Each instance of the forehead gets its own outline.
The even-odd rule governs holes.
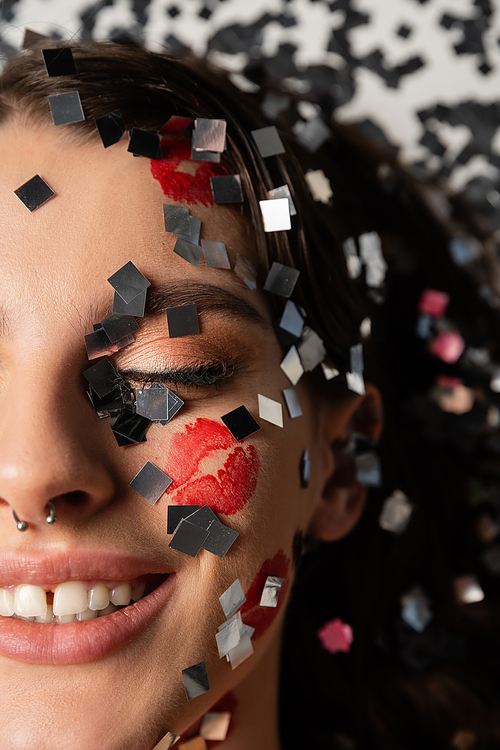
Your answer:
[[[182,279],[212,284],[237,293],[265,311],[265,305],[257,294],[249,290],[233,272],[205,267],[203,260],[197,269],[174,253],[175,238],[164,229],[163,203],[187,205],[191,213],[201,219],[201,238],[225,243],[233,266],[238,253],[255,260],[255,254],[240,207],[207,206],[165,196],[159,182],[152,177],[150,160],[128,154],[125,140],[105,150],[99,141],[90,143],[80,142],[53,127],[36,130],[9,124],[1,127],[0,150],[0,217],[3,228],[1,242],[0,265],[3,293],[8,299],[45,300],[53,309],[59,301],[66,306],[70,297],[74,306],[79,308],[92,298],[111,294],[106,279],[131,259],[154,285]],[[38,173],[55,192],[56,196],[31,214],[13,191]]]

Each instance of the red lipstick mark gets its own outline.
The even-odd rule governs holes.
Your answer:
[[[228,174],[227,170],[219,164],[200,162],[191,162],[198,165],[194,175],[177,170],[182,161],[191,161],[191,139],[180,139],[173,141],[162,142],[163,159],[151,160],[151,172],[153,176],[160,184],[165,195],[177,202],[184,202],[190,204],[202,203],[207,206],[214,205],[213,195],[211,188],[210,177]]]
[[[289,584],[288,575],[290,563],[283,550],[279,550],[273,558],[265,560],[246,595],[246,600],[240,610],[245,624],[255,628],[254,638],[258,638],[266,632],[278,613],[285,599]],[[279,595],[277,608],[259,607],[260,601],[265,582],[268,576],[275,576],[284,579]]]
[[[170,485],[168,492],[176,491],[175,502],[180,505],[196,504],[209,506],[212,510],[227,515],[232,515],[243,508],[254,492],[257,482],[259,463],[257,452],[251,444],[242,448],[224,425],[205,418],[198,418],[194,423],[186,425],[185,431],[174,436],[167,457],[167,472],[175,474],[175,481]],[[223,468],[217,471],[217,475],[207,474],[196,477],[201,461],[217,451],[232,449],[232,452],[228,455]]]

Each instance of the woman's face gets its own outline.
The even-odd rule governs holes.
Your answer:
[[[2,231],[0,258],[0,303],[3,314],[0,344],[0,513],[0,586],[10,589],[25,582],[53,591],[57,584],[79,579],[86,587],[146,579],[150,588],[170,574],[165,583],[138,604],[88,622],[52,625],[0,618],[1,717],[0,747],[10,750],[31,747],[71,750],[152,747],[166,730],[181,734],[227,693],[254,679],[254,684],[276,670],[280,628],[293,574],[293,543],[296,532],[306,528],[319,495],[326,459],[320,446],[321,432],[304,379],[296,387],[304,416],[291,420],[286,409],[282,390],[291,386],[279,365],[284,354],[274,334],[266,293],[250,290],[233,271],[188,263],[172,251],[176,239],[164,230],[162,203],[174,203],[152,175],[149,159],[132,157],[124,141],[106,150],[101,144],[77,145],[55,128],[32,129],[4,124],[0,141],[0,206]],[[90,366],[83,337],[112,310],[113,289],[106,280],[131,260],[151,283],[150,292],[164,308],[196,302],[201,333],[170,339],[165,311],[140,319],[135,341],[109,358],[123,374],[140,371],[152,382],[171,369],[198,379],[202,368],[225,375],[213,385],[167,383],[186,403],[168,425],[151,424],[145,443],[119,448],[107,420],[98,418],[89,400],[82,372]],[[222,522],[240,534],[223,559],[202,549],[194,558],[168,547],[167,505],[208,504]],[[218,654],[215,633],[226,618],[218,599],[238,577],[248,598],[242,610],[244,622],[257,628],[252,640],[255,653],[235,670]],[[225,242],[233,265],[238,252],[252,259],[252,232],[240,217],[239,207],[206,206],[185,195],[191,213],[201,219],[201,238]],[[128,485],[147,460],[169,475],[174,483],[154,506],[135,493]],[[31,214],[13,191],[38,173],[57,195]],[[220,418],[243,404],[259,422],[260,430],[237,443]],[[188,702],[181,671],[205,660],[211,691]],[[277,609],[259,608],[260,593],[267,574],[285,578]],[[284,428],[258,418],[258,393],[283,404]],[[309,487],[301,488],[299,464],[306,447],[314,460]],[[53,501],[58,520],[53,527],[45,523],[48,501]],[[30,524],[25,534],[17,531],[12,509]]]

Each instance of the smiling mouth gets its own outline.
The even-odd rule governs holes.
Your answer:
[[[91,581],[69,580],[56,585],[40,586],[26,583],[0,588],[0,617],[5,618],[19,619],[29,622],[58,625],[87,621],[108,616],[120,609],[124,609],[134,604],[154,591],[166,581],[170,574],[152,574],[125,581],[113,581],[95,580]]]

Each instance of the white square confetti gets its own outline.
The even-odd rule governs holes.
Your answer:
[[[258,393],[259,412],[259,416],[263,419],[282,428],[283,426],[283,417],[282,404]]]
[[[269,200],[259,201],[260,208],[262,214],[265,232],[283,231],[291,229],[290,206],[288,198],[278,198]]]

